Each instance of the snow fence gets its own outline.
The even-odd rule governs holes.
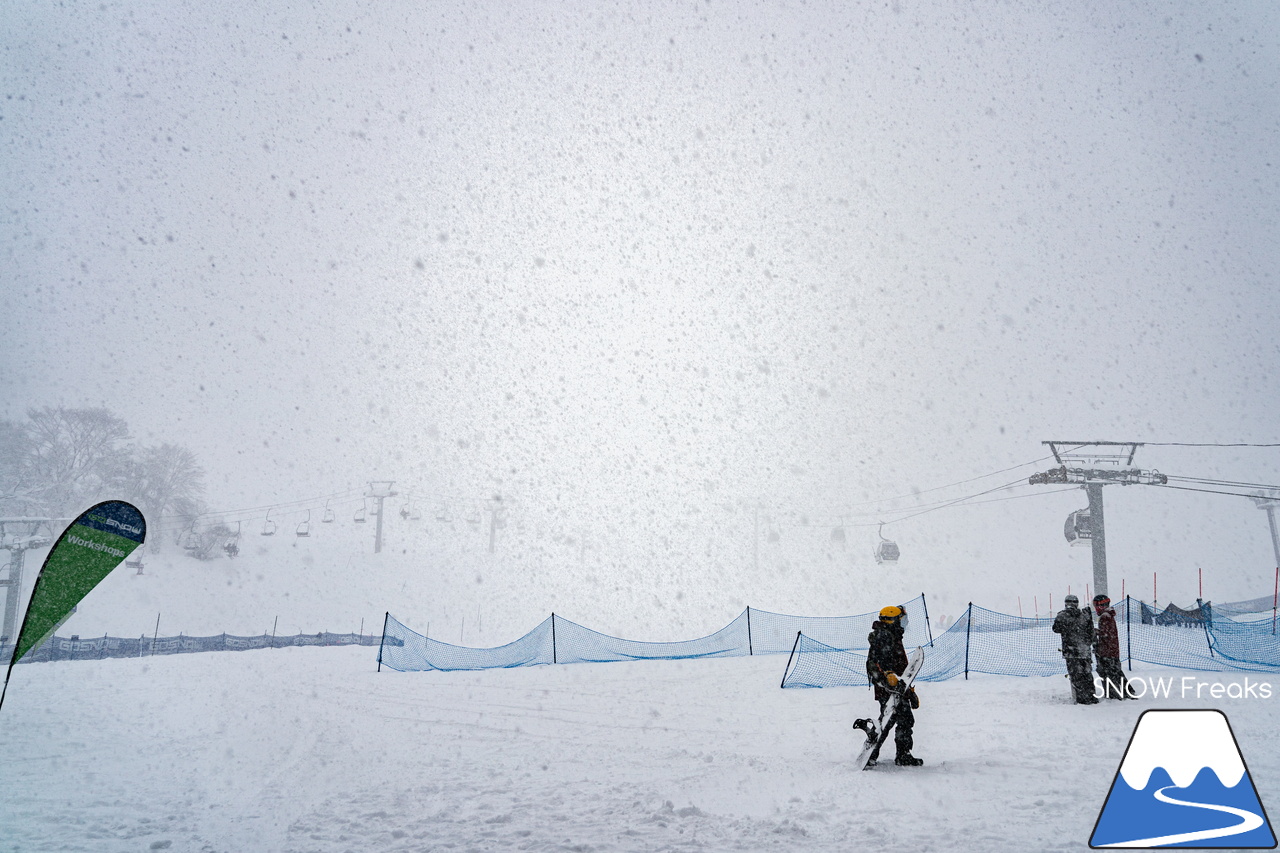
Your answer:
[[[1248,622],[1236,621],[1216,614],[1208,603],[1190,611],[1170,605],[1161,611],[1128,596],[1115,606],[1121,656],[1131,671],[1135,662],[1189,670],[1274,672],[1280,668],[1280,645],[1271,619]],[[926,644],[907,641],[906,646],[925,645],[926,658],[918,680],[939,681],[975,673],[1024,676],[1046,676],[1066,673],[1059,635],[1052,632],[1052,617],[1026,618],[990,611],[972,604],[948,630]],[[800,631],[784,672],[782,687],[867,686],[865,642],[861,649],[823,642]]]
[[[142,636],[135,638],[106,636],[81,639],[78,635],[68,638],[55,635],[25,655],[19,663],[28,663],[70,660],[93,660],[105,658],[137,657],[213,651],[232,651],[299,646],[332,646],[353,645],[378,646],[383,639],[378,635],[348,634],[321,632],[317,633],[278,636],[269,634],[246,636],[224,634],[202,637],[180,635],[175,637]],[[0,645],[0,659],[8,660],[13,651],[13,645]]]
[[[598,632],[554,613],[527,634],[508,644],[492,648],[473,648],[453,645],[418,634],[387,613],[384,635],[386,643],[379,652],[379,664],[401,671],[448,670],[474,670],[548,664],[656,659],[685,659],[791,653],[800,634],[837,648],[865,648],[867,633],[878,612],[836,617],[812,617],[784,615],[749,607],[718,631],[701,638],[671,642],[651,642],[625,639]],[[924,594],[901,605],[907,611],[907,641],[914,645],[928,644],[933,638]]]

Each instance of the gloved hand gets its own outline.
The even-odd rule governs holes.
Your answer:
[[[888,685],[891,689],[896,689],[899,682],[898,676],[894,672],[889,672],[885,674]]]
[[[920,701],[914,687],[907,690],[906,696],[911,708],[914,710],[920,708]]]

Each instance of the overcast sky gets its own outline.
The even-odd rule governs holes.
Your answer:
[[[782,526],[912,505],[863,504],[992,472],[1044,457],[1043,439],[1097,438],[1157,442],[1273,442],[1280,438],[1279,241],[1280,12],[1274,4],[736,3],[166,3],[9,3],[0,28],[0,267],[6,320],[0,340],[0,416],[19,420],[32,405],[107,406],[128,421],[139,441],[186,443],[209,471],[209,500],[223,509],[297,500],[391,478],[430,501],[481,502],[497,492],[538,524],[613,532],[618,569],[646,558],[675,524],[714,551],[721,530],[752,530],[756,506]],[[1082,494],[1015,501],[979,523],[940,511],[889,528],[925,563],[986,572],[993,540],[1018,540],[1004,561],[1064,562],[1060,520]],[[1151,503],[1143,548],[1195,542],[1220,563],[1249,563],[1246,593],[1270,580],[1271,549],[1263,515],[1242,499],[1178,496]],[[1280,482],[1280,451],[1140,455],[1138,464],[1265,483]],[[1035,466],[945,493],[954,497],[1024,478]],[[674,565],[691,558],[670,542],[656,549]],[[876,531],[858,530],[862,564]]]

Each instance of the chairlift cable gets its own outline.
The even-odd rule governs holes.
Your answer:
[[[991,494],[1024,483],[1024,480],[1020,479],[1004,485],[992,488],[976,494],[959,498],[928,509],[927,509],[885,523],[890,524],[902,521],[962,503],[984,495]]]
[[[1220,448],[1241,447],[1254,447],[1261,448],[1280,447],[1280,443],[1196,443],[1174,442],[1141,442],[1146,446],[1185,447],[1216,447]]]
[[[905,498],[910,498],[930,492],[942,490],[988,478],[1032,465],[1036,465],[1055,458],[1052,454],[1041,458],[1022,463],[1009,467],[948,484],[921,490],[912,493],[861,502],[847,505],[853,507],[880,504]],[[876,514],[874,513],[849,513],[853,514]]]
[[[885,513],[880,515],[891,515],[897,512],[906,513],[916,509],[922,511],[884,522],[884,524],[890,524],[932,511],[956,505],[962,501],[971,501],[964,506],[975,506],[1013,500],[1035,498],[1052,494],[1078,491],[1078,485],[1064,488],[1049,490],[1037,489],[1033,492],[1006,496],[984,500],[970,500],[990,492],[985,492],[963,498],[923,505]],[[778,524],[774,521],[774,527],[792,529],[823,526],[820,520],[807,525],[795,524]],[[861,522],[846,523],[845,527],[856,528],[865,528],[878,527],[880,522]],[[1021,481],[1017,481],[1020,485],[1026,485]]]
[[[1181,481],[1198,483],[1207,485],[1230,486],[1245,488],[1257,488],[1275,490],[1280,490],[1280,486],[1275,485],[1213,479],[1203,478],[1168,475],[1168,479]]]
[[[1164,488],[1216,494],[1249,498],[1258,498],[1258,494],[1252,493],[1230,492],[1224,491],[1196,488],[1185,486],[1177,486],[1166,484],[1162,485],[1158,484],[1152,484],[1160,488]]]

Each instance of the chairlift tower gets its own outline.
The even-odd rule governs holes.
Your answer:
[[[1267,514],[1274,555],[1277,567],[1280,567],[1280,535],[1278,535],[1275,510],[1280,507],[1280,497],[1260,494],[1251,498],[1258,508],[1264,510]]]
[[[1029,479],[1031,485],[1075,483],[1081,485],[1089,498],[1089,537],[1092,548],[1094,593],[1108,595],[1105,543],[1104,508],[1102,489],[1104,485],[1129,484],[1165,485],[1168,477],[1156,471],[1144,471],[1133,467],[1133,458],[1142,443],[1098,441],[1045,441],[1060,467],[1032,475]]]
[[[377,521],[375,535],[375,554],[380,553],[382,544],[383,518],[383,503],[386,498],[393,497],[398,494],[392,490],[395,481],[370,481],[369,489],[365,496],[367,498],[374,498],[377,502]]]
[[[10,551],[7,577],[0,579],[0,586],[6,590],[3,622],[0,626],[0,648],[16,644],[18,627],[17,623],[19,600],[21,593],[25,551],[48,546],[53,540],[52,523],[61,519],[37,518],[0,518],[0,550]],[[11,535],[8,528],[12,526],[20,526],[26,529],[25,535]],[[40,533],[41,526],[46,530],[45,534]]]

